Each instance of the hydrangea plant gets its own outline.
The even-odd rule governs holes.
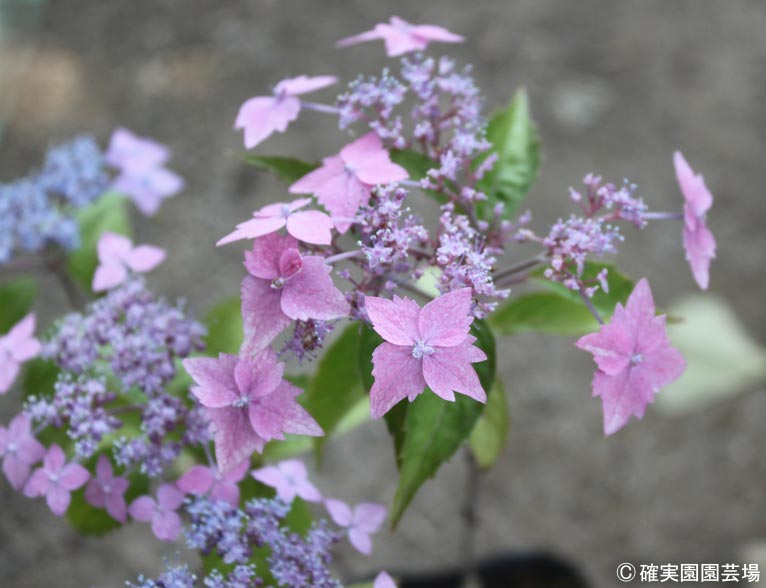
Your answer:
[[[215,244],[245,246],[239,298],[224,301],[199,321],[182,302],[169,301],[153,292],[145,275],[162,264],[163,249],[131,241],[127,204],[150,216],[183,188],[184,180],[166,167],[171,152],[156,141],[117,128],[105,152],[87,135],[50,150],[40,170],[0,187],[0,272],[30,274],[0,284],[0,395],[19,388],[21,410],[0,432],[1,469],[12,487],[29,497],[44,497],[54,515],[65,516],[83,533],[103,533],[132,521],[147,523],[159,541],[183,540],[203,557],[201,571],[175,561],[156,579],[142,577],[127,585],[137,588],[341,587],[331,568],[334,547],[346,538],[361,554],[371,554],[374,534],[387,522],[394,528],[423,484],[465,444],[478,465],[489,467],[499,458],[507,428],[506,397],[497,370],[496,336],[528,331],[580,336],[575,346],[591,354],[596,365],[591,391],[602,400],[604,435],[614,435],[634,417],[641,419],[659,391],[682,374],[686,363],[669,339],[646,277],[634,282],[605,260],[623,246],[623,228],[641,230],[653,220],[681,220],[682,242],[695,282],[706,290],[716,243],[705,221],[714,197],[680,152],[672,157],[680,187],[679,212],[654,212],[631,181],[611,182],[589,171],[581,187],[562,190],[571,207],[550,227],[539,227],[522,205],[539,171],[539,141],[524,91],[517,92],[508,106],[489,116],[469,68],[425,53],[431,43],[459,43],[465,39],[436,25],[412,25],[397,17],[337,43],[340,48],[382,39],[388,56],[400,59],[377,76],[353,79],[330,103],[307,102],[304,96],[339,84],[333,75],[303,75],[276,82],[273,92],[244,102],[234,125],[244,133],[245,161],[286,181],[285,199],[259,208]],[[390,506],[325,497],[298,456],[313,447],[318,453],[332,433],[382,417],[391,435],[400,478]],[[335,117],[348,144],[319,163],[250,152],[276,132],[284,132],[305,112]],[[39,332],[33,309],[37,270],[53,272],[68,296],[73,310]],[[440,212],[434,219],[418,213],[424,198],[434,200]],[[391,588],[395,580],[382,571],[374,581],[375,588]],[[517,296],[514,289],[524,282],[536,287]],[[314,361],[310,376],[295,368]]]

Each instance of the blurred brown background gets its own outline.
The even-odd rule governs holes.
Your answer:
[[[118,124],[171,145],[175,152],[171,167],[187,177],[187,191],[165,204],[157,218],[137,223],[138,239],[167,248],[169,259],[151,281],[170,297],[184,296],[198,314],[217,300],[237,293],[242,272],[238,248],[214,249],[213,242],[264,202],[284,198],[284,188],[265,175],[242,167],[237,158],[243,144],[232,126],[239,104],[288,75],[337,73],[344,81],[387,65],[380,42],[337,52],[333,42],[397,14],[413,22],[440,24],[469,38],[463,46],[441,46],[462,62],[471,62],[491,108],[504,103],[520,84],[528,87],[545,148],[542,175],[528,201],[538,228],[568,212],[567,189],[589,171],[637,182],[646,201],[658,211],[680,206],[670,156],[680,147],[717,197],[710,223],[719,241],[719,255],[713,266],[711,292],[726,299],[760,344],[766,339],[764,154],[766,150],[766,6],[762,0],[582,0],[374,1],[352,0],[49,0],[0,0],[5,27],[0,48],[0,181],[18,177],[40,161],[47,146],[82,131],[92,132],[103,145]],[[765,557],[766,401],[762,383],[731,399],[671,419],[650,408],[643,422],[633,422],[612,439],[602,439],[600,404],[588,397],[592,362],[567,339],[523,336],[501,341],[500,356],[513,416],[509,450],[481,484],[477,551],[484,556],[512,550],[544,549],[562,555],[580,567],[595,586],[617,586],[613,570],[619,562],[710,562]],[[158,571],[160,549],[144,528],[130,527],[103,539],[79,538],[41,504],[24,499],[0,482],[0,586],[14,588],[116,587],[140,573]],[[461,523],[458,513],[465,475],[463,460],[457,459],[422,490],[396,535],[378,534],[374,558],[366,560],[342,549],[337,567],[347,578],[385,567],[392,570],[434,569],[459,559]],[[331,444],[318,483],[327,495],[389,502],[394,493],[393,459],[383,424],[376,423]],[[659,223],[639,234],[629,231],[620,265],[629,275],[649,277],[662,307],[695,289],[680,246],[680,228]],[[329,117],[307,113],[283,135],[270,139],[259,151],[320,159],[345,143]],[[43,317],[50,318],[64,299],[51,287]],[[15,395],[1,399],[0,422],[6,422],[18,399]]]

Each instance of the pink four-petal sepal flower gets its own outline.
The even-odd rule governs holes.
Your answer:
[[[244,144],[247,149],[252,149],[275,132],[284,132],[289,124],[297,118],[301,108],[299,95],[319,90],[334,84],[338,81],[334,76],[318,76],[310,77],[305,75],[283,80],[276,85],[272,96],[257,96],[248,100],[241,106],[235,122],[235,128],[244,130]]]
[[[181,532],[181,520],[177,512],[184,500],[184,494],[172,484],[162,484],[158,490],[156,499],[147,495],[136,498],[129,507],[129,513],[133,519],[143,522],[151,522],[152,531],[157,538],[164,541],[174,541]]]
[[[710,264],[716,253],[716,240],[706,224],[706,216],[713,203],[713,196],[705,183],[703,176],[694,172],[680,151],[676,151],[674,155],[674,164],[678,182],[685,200],[684,215],[683,241],[687,260],[690,265],[695,281],[702,290],[707,290],[709,283],[709,270]]]
[[[660,389],[680,377],[685,368],[685,361],[680,352],[672,346],[666,332],[664,316],[656,316],[652,294],[647,279],[642,279],[635,287],[624,308],[618,303],[611,321],[600,328],[599,332],[586,335],[575,342],[578,347],[591,353],[598,367],[593,378],[593,395],[602,398],[604,431],[605,435],[611,435],[624,426],[632,416],[642,419],[648,405]]]
[[[476,339],[469,332],[473,319],[470,313],[472,302],[471,288],[463,288],[438,297],[421,308],[409,298],[394,297],[393,301],[376,297],[365,297],[365,308],[375,330],[385,341],[373,351],[373,375],[375,380],[370,392],[372,419],[381,417],[405,397],[412,401],[428,386],[436,394],[447,401],[455,401],[455,392],[469,396],[480,402],[486,402],[486,394],[472,365],[487,359],[484,352],[473,345]]]
[[[128,480],[123,477],[115,476],[109,458],[102,454],[98,460],[96,467],[96,476],[90,478],[85,490],[85,498],[88,503],[97,508],[105,509],[110,516],[121,523],[125,523],[127,514],[127,504],[124,496],[129,486]]]
[[[184,179],[164,166],[170,155],[169,148],[151,139],[140,137],[126,129],[118,128],[113,132],[105,158],[107,163],[122,171],[112,184],[112,189],[120,193],[128,195],[144,216],[151,216],[157,213],[164,199],[174,196],[184,188]]]
[[[151,139],[138,136],[126,128],[117,128],[112,134],[108,148],[105,154],[106,163],[112,167],[133,172],[141,172],[151,168],[163,165],[167,162],[171,154],[167,147]]]
[[[301,393],[301,389],[282,379],[285,364],[276,362],[276,355],[272,349],[266,349],[253,357],[240,357],[221,353],[218,358],[186,358],[182,364],[197,384],[190,389],[205,408],[213,430],[217,463],[221,472],[226,473],[239,465],[251,456],[254,451],[261,452],[267,442],[273,439],[283,440],[286,433],[321,437],[323,431],[309,413],[299,405],[295,399]]]
[[[373,29],[341,40],[335,44],[339,47],[344,47],[356,44],[380,39],[385,42],[386,52],[389,57],[395,57],[411,52],[425,50],[430,42],[458,43],[465,40],[462,36],[452,33],[443,27],[432,25],[414,25],[396,16],[391,16],[389,23],[379,23]]]
[[[383,524],[387,512],[385,507],[379,504],[366,502],[360,503],[352,509],[349,505],[339,499],[326,499],[325,505],[331,517],[336,524],[344,528],[348,534],[349,540],[355,549],[361,553],[369,556],[372,552],[372,542],[371,535],[377,532]]]
[[[268,205],[253,213],[253,218],[237,225],[235,230],[218,241],[215,246],[221,246],[238,240],[253,239],[273,233],[284,227],[290,235],[299,240],[308,243],[318,245],[329,245],[332,239],[331,234],[333,223],[329,216],[317,210],[302,210],[312,201],[306,197],[287,203],[277,203]]]
[[[323,257],[311,255],[304,256],[299,253],[297,241],[291,237],[272,234],[255,240],[251,251],[245,253],[245,267],[250,275],[244,278],[241,287],[243,327],[245,336],[242,348],[244,354],[257,353],[266,347],[294,320],[331,320],[348,316],[350,309],[349,304],[341,291],[335,287],[330,275],[331,267],[325,263]]]
[[[288,504],[292,503],[296,496],[308,502],[320,502],[322,498],[321,494],[309,479],[305,465],[299,460],[285,460],[273,466],[266,466],[252,472],[252,477],[262,483],[275,489],[279,499]]]
[[[90,475],[86,469],[77,463],[67,463],[65,453],[57,444],[53,444],[43,459],[43,466],[32,473],[24,487],[24,495],[28,497],[44,496],[51,511],[58,516],[65,515],[71,500],[71,492],[83,486],[87,481]]]
[[[223,473],[213,466],[194,465],[177,480],[176,485],[185,494],[206,495],[214,500],[225,501],[235,507],[239,503],[240,491],[239,484],[245,476],[250,466],[249,460],[245,460],[240,464],[227,472]]]
[[[42,459],[46,452],[45,447],[31,434],[31,420],[26,414],[21,413],[14,417],[7,428],[0,426],[0,455],[3,459],[2,468],[5,475],[12,487],[16,490],[21,490],[29,475],[31,467]]]
[[[0,337],[0,395],[5,394],[13,384],[20,370],[21,364],[37,356],[41,349],[41,343],[34,337],[35,323],[35,314],[29,314],[11,328],[9,332]]]
[[[360,206],[369,202],[371,191],[376,185],[393,183],[408,178],[408,174],[405,169],[391,161],[389,154],[376,133],[370,132],[344,147],[339,154],[324,159],[321,167],[311,172],[290,186],[289,191],[296,194],[315,194],[318,200],[332,215],[335,226],[340,233],[345,233],[350,227]]]
[[[165,258],[165,250],[149,245],[142,245],[134,246],[131,240],[125,236],[109,232],[105,232],[100,236],[97,247],[99,265],[94,274],[92,286],[94,291],[99,292],[113,288],[122,283],[129,277],[130,273],[146,273],[158,266]]]

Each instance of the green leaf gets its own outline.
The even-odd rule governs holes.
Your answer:
[[[424,154],[414,150],[407,149],[405,150],[393,150],[390,152],[391,160],[402,167],[408,172],[410,180],[418,182],[427,176],[429,170],[439,167],[439,164]],[[431,190],[422,190],[429,196],[440,203],[444,203],[449,200],[444,194]]]
[[[204,321],[208,331],[205,341],[206,347],[206,354],[216,357],[219,353],[238,354],[243,338],[243,333],[240,297],[232,297],[214,306],[207,314]]]
[[[492,144],[492,151],[498,155],[498,159],[494,166],[476,186],[487,195],[488,200],[481,205],[479,212],[481,217],[487,219],[492,216],[494,207],[497,203],[505,203],[505,218],[509,218],[518,208],[525,198],[537,176],[540,163],[540,144],[536,128],[531,117],[527,92],[522,88],[517,91],[507,108],[494,114],[490,120],[487,130],[487,138]]]
[[[364,396],[357,358],[359,341],[359,323],[354,323],[349,325],[325,351],[318,363],[317,369],[306,390],[303,405],[320,425],[326,435],[314,439],[318,458],[321,454],[321,449],[340,421]]]
[[[25,365],[22,382],[22,386],[25,397],[32,395],[40,397],[49,397],[53,395],[54,391],[54,385],[59,373],[59,369],[53,361],[43,359],[38,357],[32,360]]]
[[[80,248],[70,254],[68,262],[68,269],[71,276],[89,292],[92,284],[93,275],[98,264],[97,247],[100,236],[105,232],[111,232],[131,236],[131,227],[126,196],[115,193],[106,193],[92,204],[78,212],[77,219],[80,229],[82,243]]]
[[[456,394],[456,402],[447,402],[426,389],[407,409],[403,430],[403,440],[401,451],[400,477],[391,512],[391,523],[394,528],[423,483],[435,474],[441,465],[449,460],[471,433],[485,405],[461,394]],[[491,390],[495,375],[496,356],[494,337],[488,325],[483,321],[473,321],[472,334],[477,337],[476,345],[486,352],[488,359],[474,366],[485,390]]]
[[[472,432],[469,439],[471,450],[479,466],[484,469],[489,469],[494,465],[504,449],[509,431],[509,413],[507,399],[503,384],[500,379],[496,378],[493,386],[488,395],[487,405]]]
[[[312,171],[318,167],[318,164],[309,163],[295,158],[276,156],[261,156],[249,153],[247,153],[242,156],[245,162],[259,169],[273,173],[277,178],[286,183],[291,184]]]
[[[399,482],[391,511],[391,526],[395,527],[418,490],[427,479],[434,476],[440,466],[454,454],[473,429],[485,405],[461,394],[456,394],[456,402],[447,402],[427,389],[411,403],[407,410]]]
[[[38,289],[37,282],[31,278],[19,278],[0,285],[0,334],[4,334],[8,331],[26,315],[32,310]]]
[[[728,303],[709,295],[697,295],[684,300],[672,307],[671,312],[675,315],[684,317],[683,321],[667,325],[671,341],[683,354],[687,362],[687,369],[679,379],[668,386],[657,396],[657,409],[667,414],[680,415],[725,401],[766,381],[766,349],[751,336]]]
[[[537,332],[558,335],[576,335],[588,333],[598,329],[599,324],[581,300],[574,300],[557,292],[540,291],[527,294],[511,299],[490,315],[489,319],[493,327],[502,335],[510,335],[527,332]]]

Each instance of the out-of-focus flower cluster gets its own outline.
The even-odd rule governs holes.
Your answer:
[[[50,149],[41,170],[13,182],[0,185],[0,264],[9,261],[16,253],[37,253],[49,246],[55,245],[67,251],[77,249],[80,244],[80,235],[75,216],[77,210],[90,204],[108,188],[110,179],[106,169],[104,155],[92,137],[83,134],[68,142]]]
[[[31,397],[25,410],[38,423],[66,427],[69,436],[75,440],[77,455],[82,458],[90,457],[104,436],[123,427],[120,415],[131,412],[140,413],[140,435],[122,437],[115,443],[116,462],[126,467],[138,466],[142,472],[152,477],[160,475],[164,467],[176,458],[183,444],[194,444],[208,439],[205,425],[196,423],[203,413],[190,407],[181,398],[168,393],[167,388],[178,372],[177,361],[202,348],[203,325],[185,315],[182,305],[172,305],[154,296],[140,279],[133,279],[88,306],[85,312],[69,314],[57,324],[54,334],[44,346],[43,355],[56,363],[62,371],[52,397]]]

